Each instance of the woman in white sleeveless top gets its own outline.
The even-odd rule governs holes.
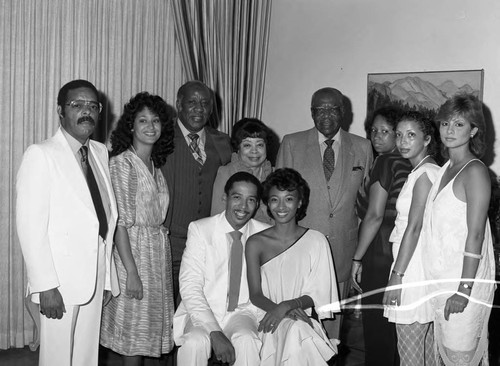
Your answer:
[[[426,279],[435,281],[428,286],[434,318],[434,335],[440,360],[446,365],[488,365],[488,323],[495,287],[494,283],[495,269],[492,238],[487,214],[491,191],[491,185],[487,167],[478,159],[483,155],[485,146],[484,142],[485,124],[482,112],[482,104],[477,98],[470,95],[460,94],[447,101],[440,109],[436,119],[439,125],[440,136],[449,160],[441,169],[428,197],[424,218],[422,246],[424,269]]]
[[[435,357],[433,344],[432,313],[426,307],[430,306],[429,302],[418,305],[420,300],[425,296],[425,286],[411,286],[424,280],[422,257],[422,246],[419,241],[425,206],[429,192],[437,176],[439,168],[433,156],[437,153],[438,144],[436,130],[433,121],[419,112],[410,111],[404,113],[400,118],[396,127],[396,144],[401,156],[408,159],[413,167],[396,201],[397,216],[394,229],[391,234],[392,249],[395,260],[392,266],[388,286],[407,285],[407,287],[392,289],[387,289],[384,295],[384,315],[391,322],[396,323],[397,343],[401,366],[435,365]]]

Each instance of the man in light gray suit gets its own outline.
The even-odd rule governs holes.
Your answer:
[[[373,159],[372,147],[368,140],[341,130],[344,116],[344,105],[342,93],[336,89],[327,87],[313,93],[311,104],[311,112],[315,127],[308,130],[284,136],[278,155],[276,168],[289,167],[299,171],[311,188],[309,208],[306,216],[299,224],[322,232],[328,239],[331,247],[339,284],[340,298],[347,297],[352,259],[357,245],[358,219],[356,212],[356,200],[358,192],[362,192],[365,179],[368,175]],[[330,338],[339,338],[341,322],[341,315],[333,321],[323,321]]]

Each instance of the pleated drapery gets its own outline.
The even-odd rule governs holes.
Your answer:
[[[26,279],[23,260],[15,228],[15,178],[24,151],[28,145],[41,141],[53,135],[59,125],[56,109],[58,91],[62,85],[71,80],[81,78],[93,82],[101,93],[104,106],[99,127],[95,135],[96,139],[105,141],[125,102],[138,92],[145,91],[160,95],[174,107],[177,88],[186,80],[182,70],[181,59],[175,39],[175,32],[171,12],[171,1],[154,0],[0,0],[0,108],[2,115],[0,134],[0,313],[0,350],[12,347],[22,347],[30,342],[33,336],[33,324],[24,306]]]
[[[243,117],[261,118],[268,45],[272,0],[173,0],[173,11],[177,38],[187,79],[201,80],[214,90],[217,99],[213,117],[220,130],[230,133],[234,123]]]

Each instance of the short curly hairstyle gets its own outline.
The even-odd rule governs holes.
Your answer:
[[[420,130],[422,131],[425,137],[430,137],[430,141],[426,149],[428,155],[434,156],[438,153],[439,147],[439,138],[437,130],[435,126],[435,122],[431,119],[427,117],[422,113],[417,111],[403,111],[400,116],[397,123],[399,124],[400,122],[407,121],[415,122]]]
[[[281,191],[297,191],[299,200],[302,202],[301,206],[297,209],[296,216],[296,221],[302,220],[306,215],[307,208],[309,203],[310,189],[308,184],[302,176],[296,170],[289,168],[281,168],[271,173],[263,183],[263,190],[262,201],[267,206],[268,204],[270,191],[274,187]],[[268,206],[267,208],[267,212],[270,217],[273,218],[272,214]]]
[[[86,80],[82,79],[77,79],[69,82],[64,85],[59,91],[57,99],[57,103],[61,108],[61,113],[63,116],[65,115],[64,106],[66,104],[69,91],[80,88],[87,88],[93,91],[96,97],[99,98],[99,94],[95,86],[90,82]]]
[[[385,106],[380,108],[379,108],[373,112],[369,115],[365,122],[365,130],[367,138],[370,139],[371,134],[371,130],[376,117],[380,116],[383,117],[392,128],[394,130],[402,112],[402,110],[397,107],[393,106]]]
[[[269,140],[271,136],[270,132],[268,128],[263,122],[258,119],[252,118],[243,118],[236,122],[233,127],[231,138],[231,142],[232,148],[234,152],[238,152],[239,146],[244,139],[249,138],[262,138],[266,145],[266,150],[269,148],[270,142]]]
[[[482,103],[478,98],[470,94],[460,93],[447,100],[440,108],[436,117],[436,121],[438,126],[443,122],[449,121],[454,118],[458,117],[462,118],[470,123],[472,128],[476,127],[478,129],[476,134],[469,139],[469,149],[476,157],[481,158],[486,150],[485,133],[486,126],[483,112]],[[442,154],[447,158],[447,149],[443,148]]]
[[[112,133],[111,138],[112,151],[110,156],[115,156],[120,154],[131,146],[133,142],[133,135],[132,130],[134,126],[134,121],[137,114],[146,108],[159,117],[161,122],[161,135],[154,145],[151,157],[155,167],[159,168],[165,164],[167,156],[172,153],[174,148],[173,141],[174,136],[173,115],[167,104],[160,96],[152,95],[147,92],[141,92],[134,96],[124,106],[123,113],[119,119],[116,128]]]

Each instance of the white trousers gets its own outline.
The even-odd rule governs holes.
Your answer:
[[[224,333],[231,342],[235,350],[236,360],[233,366],[254,366],[259,365],[260,361],[259,353],[261,346],[261,342],[258,336],[256,319],[252,314],[237,311],[225,319],[225,324],[221,324]],[[182,343],[177,352],[177,364],[181,366],[185,365],[200,366],[206,366],[212,350],[209,332],[205,328],[199,327],[194,327],[188,319],[182,338]]]
[[[106,269],[105,252],[105,246],[100,238],[99,243],[97,267],[96,285],[94,295],[88,303],[81,305],[65,305],[66,311],[61,319],[50,319],[45,316],[41,315],[40,343],[39,366],[98,366],[98,360],[99,338],[103,296]]]

